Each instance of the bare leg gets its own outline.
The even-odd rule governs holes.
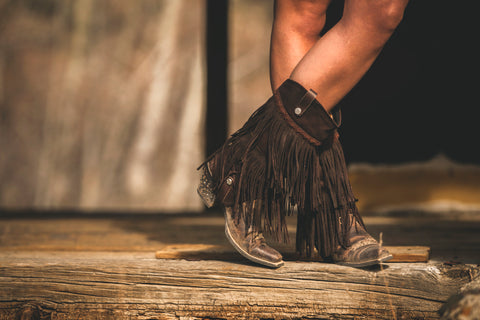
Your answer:
[[[289,79],[294,80],[306,87],[315,90],[318,94],[317,98],[327,111],[331,110],[359,81],[370,67],[401,20],[408,0],[345,0],[344,12],[340,21],[321,38],[316,41],[293,69]],[[283,24],[292,25],[296,21],[302,21],[302,14],[305,18],[304,21],[309,21],[311,13],[306,14],[305,11],[297,10],[283,11],[293,6],[292,0],[277,0],[276,13],[272,35],[272,62],[271,66],[272,82],[274,88],[279,85],[278,80],[284,78],[287,70],[311,42],[313,29],[305,28],[303,32],[298,28],[291,32],[293,40],[288,40],[289,34],[282,34]],[[317,9],[316,14],[323,12],[318,19],[317,28],[323,27],[325,16],[325,1],[308,1],[308,5],[314,5]],[[279,47],[282,42],[291,41],[291,46],[296,46],[300,43],[298,51],[287,56]],[[300,2],[295,6],[300,7]],[[299,36],[303,41],[297,39]]]
[[[274,20],[272,34],[270,54],[270,79],[273,92],[286,80],[290,77],[291,73],[300,61],[305,55],[315,44],[320,38],[320,33],[324,27],[326,19],[326,13],[330,0],[308,1],[280,1],[275,1]]]

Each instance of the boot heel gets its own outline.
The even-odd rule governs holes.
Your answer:
[[[215,202],[216,196],[213,191],[213,183],[211,180],[210,174],[206,171],[209,170],[205,167],[204,166],[202,176],[200,180],[200,183],[197,189],[197,192],[200,197],[203,201],[206,207],[210,208],[214,206]]]

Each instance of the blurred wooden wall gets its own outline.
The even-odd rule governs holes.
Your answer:
[[[228,125],[229,133],[233,133],[243,125],[254,111],[264,103],[272,94],[270,83],[269,69],[270,38],[273,19],[273,0],[230,0],[229,15],[229,45],[228,84],[229,113]]]
[[[104,0],[100,1],[88,0],[0,0],[0,208],[15,208],[117,210],[191,211],[203,209],[195,191],[197,180],[196,168],[203,159],[203,115],[205,110],[204,43],[205,1],[177,0]]]

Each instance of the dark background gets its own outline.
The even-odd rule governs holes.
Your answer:
[[[344,125],[342,129],[343,142],[347,159],[353,162],[385,162],[389,163],[429,159],[437,154],[442,153],[455,161],[480,164],[480,155],[476,141],[480,134],[477,118],[478,103],[474,97],[478,79],[473,71],[477,38],[476,31],[469,23],[474,23],[468,17],[470,8],[457,2],[418,0],[409,2],[404,19],[369,72],[353,91],[342,101],[341,106],[344,111]]]
[[[476,116],[478,105],[475,98],[477,79],[475,69],[477,31],[475,19],[468,17],[474,13],[473,3],[429,0],[410,0],[403,20],[370,70],[360,82],[339,104],[343,114],[343,124],[340,131],[347,162],[394,163],[427,160],[441,153],[456,161],[466,163],[480,163],[480,156],[476,141],[480,134]],[[207,34],[208,81],[207,155],[223,142],[227,130],[225,108],[228,99],[224,90],[227,70],[224,56],[227,52],[227,18],[228,2],[210,0],[207,12],[208,17]],[[344,1],[334,0],[329,8],[326,31],[341,17]]]

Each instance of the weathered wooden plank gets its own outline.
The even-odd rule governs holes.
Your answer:
[[[176,259],[199,260],[222,260],[226,261],[239,260],[241,257],[231,246],[206,244],[175,244],[173,245],[168,245],[157,251],[155,255],[157,259]],[[392,246],[394,247],[386,246],[385,248],[393,255],[393,259],[388,262],[428,262],[430,252],[430,248],[425,246]],[[283,254],[285,260],[298,260],[298,257],[292,252],[287,252]]]
[[[424,246],[385,246],[386,249],[393,255],[393,259],[388,262],[428,262],[430,255],[430,247]]]
[[[206,318],[227,319],[238,318],[251,319],[332,319],[336,318],[357,319],[438,319],[437,310],[454,294],[478,274],[479,251],[478,220],[439,219],[434,217],[382,217],[367,217],[365,221],[373,235],[383,232],[385,243],[397,245],[431,245],[433,253],[431,263],[387,263],[384,269],[360,270],[321,263],[287,260],[286,265],[278,270],[265,269],[251,264],[233,251],[226,241],[223,233],[224,223],[222,215],[151,216],[145,215],[131,217],[120,215],[93,217],[79,215],[72,217],[50,217],[44,218],[0,217],[0,319],[29,318],[86,319],[102,318],[123,319],[202,319]],[[198,249],[204,246],[211,249],[226,248],[234,258],[228,258],[224,252],[208,261],[195,261],[156,259],[155,252],[168,246],[185,250]],[[288,258],[295,244],[277,245]],[[472,261],[471,265],[454,264],[459,261]],[[446,265],[441,261],[452,261]]]
[[[67,253],[37,253],[32,257],[27,253],[11,253],[0,257],[0,318],[7,319],[15,312],[38,312],[44,316],[68,319],[77,317],[87,319],[109,316],[124,319],[131,317],[140,318],[179,319],[183,317],[201,318],[240,319],[326,319],[330,318],[363,319],[409,319],[414,318],[437,319],[439,309],[446,300],[479,273],[479,267],[465,265],[447,266],[440,264],[387,264],[384,269],[356,269],[329,264],[309,262],[287,262],[284,267],[276,270],[254,266],[247,263],[236,263],[217,261],[161,260],[145,254],[113,253],[78,253],[74,255]]]
[[[118,0],[107,3],[92,0],[74,1],[52,0],[33,5],[1,1],[2,19],[0,33],[0,98],[2,102],[2,121],[0,127],[0,147],[2,154],[0,165],[0,206],[14,208],[78,208],[90,210],[127,210],[202,211],[204,207],[196,193],[197,175],[194,168],[203,161],[203,133],[205,105],[205,1],[166,0],[144,1]]]

